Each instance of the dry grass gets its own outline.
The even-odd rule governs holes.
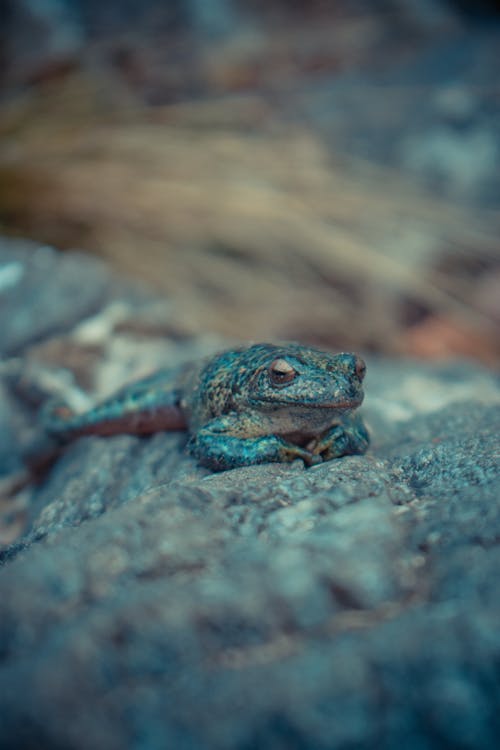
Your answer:
[[[465,353],[492,362],[500,355],[495,329],[497,309],[490,299],[500,287],[498,272],[498,215],[473,213],[433,199],[389,171],[343,157],[333,158],[312,134],[280,125],[268,126],[268,112],[258,98],[158,109],[153,116],[129,110],[114,122],[105,122],[101,105],[87,104],[92,91],[84,86],[80,98],[72,91],[59,91],[52,106],[45,96],[42,111],[19,107],[5,117],[0,155],[0,211],[5,227],[63,247],[82,246],[110,260],[118,269],[147,281],[173,298],[184,327],[197,331],[209,329],[240,338],[302,338],[341,347],[428,354]],[[475,275],[464,272],[475,258]],[[494,286],[487,300],[480,290]],[[61,107],[67,97],[73,107]],[[427,338],[438,337],[426,347]]]

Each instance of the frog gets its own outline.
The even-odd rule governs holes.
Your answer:
[[[202,360],[173,369],[165,368],[126,386],[86,412],[77,414],[64,403],[51,401],[44,409],[42,419],[45,432],[61,445],[83,435],[109,436],[123,433],[147,436],[159,431],[184,430],[189,434],[188,449],[200,465],[214,472],[267,463],[290,463],[299,458],[306,468],[347,455],[363,454],[369,446],[368,431],[361,417],[355,412],[362,402],[366,365],[361,357],[352,353],[332,353],[300,344],[258,343],[226,350]]]

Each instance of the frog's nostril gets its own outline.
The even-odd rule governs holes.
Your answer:
[[[355,363],[355,370],[356,374],[361,381],[365,377],[366,371],[366,365],[363,359],[358,356],[356,356]]]

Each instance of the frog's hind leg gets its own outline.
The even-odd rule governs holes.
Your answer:
[[[165,374],[159,373],[126,387],[84,414],[76,414],[66,405],[51,400],[42,411],[42,419],[46,432],[60,441],[65,442],[81,435],[92,435],[109,436],[122,433],[146,435],[161,431],[186,429],[186,420],[180,405],[180,390],[173,387],[172,378]]]

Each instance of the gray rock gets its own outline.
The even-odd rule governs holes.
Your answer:
[[[350,456],[305,470],[302,463],[242,468],[214,475],[198,467],[185,450],[185,434],[160,434],[150,437],[83,438],[72,444],[38,483],[26,488],[30,524],[25,535],[3,550],[0,577],[0,746],[74,749],[259,748],[315,750],[359,747],[408,748],[492,748],[500,736],[500,598],[497,591],[500,560],[500,480],[499,461],[500,389],[495,374],[472,364],[439,365],[368,358],[367,399],[363,408],[372,433],[372,447],[366,456]],[[110,372],[124,374],[132,353],[153,365],[161,354],[173,364],[215,343],[152,337],[148,349],[144,337],[106,329],[111,295],[102,290],[62,324],[56,313],[34,338],[14,320],[1,332],[35,372],[50,368],[31,341],[52,335],[75,348],[82,345],[82,320],[92,311],[91,327],[103,338],[87,379],[96,393]],[[7,376],[4,397],[13,444],[24,420]],[[68,299],[69,278],[54,272],[53,293]],[[85,269],[93,267],[89,260],[67,257]],[[121,346],[109,345],[116,335]]]
[[[84,36],[79,24],[79,15],[75,8],[75,4],[69,0],[4,0],[0,9],[0,19],[3,27],[0,33],[3,43],[2,65],[4,69],[0,73],[9,84],[27,83],[41,78],[46,74],[75,62],[81,54],[84,40]]]
[[[493,208],[498,205],[500,152],[498,136],[499,107],[496,98],[496,58],[500,34],[497,14],[489,24],[453,28],[453,20],[445,33],[437,33],[423,44],[408,45],[408,54],[393,63],[366,67],[359,71],[349,70],[326,80],[308,81],[307,89],[298,91],[297,102],[304,114],[324,136],[335,155],[341,147],[345,152],[397,169],[435,194],[466,205]],[[434,25],[436,19],[424,10],[423,16]],[[390,49],[397,50],[397,43],[378,52],[382,56]],[[290,100],[286,103],[289,111],[293,111]],[[414,9],[422,4],[409,3]]]
[[[22,352],[25,347],[57,333],[68,331],[78,322],[101,309],[111,297],[116,298],[120,290],[120,285],[103,263],[82,253],[59,254],[50,247],[26,241],[0,239],[0,317],[9,323],[0,327],[0,356],[10,356]],[[121,283],[121,293],[130,292],[131,284]]]

